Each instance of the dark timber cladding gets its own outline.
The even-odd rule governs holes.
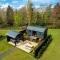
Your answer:
[[[18,40],[22,35],[21,33],[15,31],[11,31],[6,34],[7,36],[7,41],[10,41],[10,39]]]
[[[33,36],[43,39],[45,39],[47,35],[47,30],[49,30],[45,27],[38,27],[32,26],[28,26],[27,29],[27,33],[29,36]]]

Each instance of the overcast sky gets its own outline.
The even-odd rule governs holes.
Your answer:
[[[13,7],[14,9],[18,9],[22,7],[27,4],[27,0],[0,0],[0,4],[1,8],[5,8],[9,5]],[[35,7],[39,7],[40,5],[45,6],[50,4],[54,4],[58,2],[60,2],[60,0],[32,0],[32,2]]]

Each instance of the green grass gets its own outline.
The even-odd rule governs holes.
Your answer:
[[[51,34],[53,39],[51,43],[48,47],[46,51],[44,53],[39,60],[60,60],[60,29],[49,29],[48,34]],[[29,54],[28,54],[25,52],[21,50],[18,49],[14,51],[10,54],[4,57],[2,60],[35,60],[33,56]],[[3,43],[3,42],[2,41],[2,43]],[[12,57],[12,58],[11,59],[11,57]]]
[[[50,29],[49,32],[49,34],[51,34],[53,39],[50,45],[49,45],[47,49],[43,55],[40,59],[41,60],[60,60],[60,29]]]
[[[5,52],[6,52],[12,48],[13,48],[13,46],[8,44],[7,42],[6,35],[7,32],[11,30],[5,30],[7,29],[3,30],[5,29],[0,29],[0,35],[5,36],[2,38],[0,38],[0,54],[4,53]],[[19,30],[14,30],[17,31],[21,31]]]
[[[6,41],[6,39],[2,40],[0,42],[0,54],[1,54],[8,51],[9,50],[14,46],[9,45]]]
[[[16,51],[12,51],[14,52],[10,54],[1,60],[34,60],[33,56],[28,54],[28,53],[25,52],[19,49],[14,50]],[[12,58],[11,59],[11,57],[12,57]]]
[[[3,35],[5,37],[1,38],[0,39],[0,54],[1,54],[8,51],[9,50],[14,46],[9,45],[6,40],[6,36],[5,38],[6,35],[5,35],[8,30],[0,30],[0,35]]]
[[[6,27],[1,29],[0,27],[0,30],[18,30],[22,27],[14,26],[9,26],[11,27]]]

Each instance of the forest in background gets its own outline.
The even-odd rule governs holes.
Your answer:
[[[27,7],[25,6],[18,10],[15,10],[10,6],[7,7],[7,10],[1,9],[0,7],[0,28],[8,27],[11,26],[9,27],[14,26],[19,26],[17,27],[23,26],[27,24],[29,25],[40,26],[45,26],[49,28],[60,28],[60,5],[58,2],[52,9],[51,6],[52,6],[50,3],[50,5],[46,7],[46,11],[42,12],[38,12],[34,11],[35,7],[34,8],[32,3],[28,3],[28,6]]]

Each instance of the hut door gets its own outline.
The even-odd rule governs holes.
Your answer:
[[[8,35],[7,37],[7,42],[11,41],[10,40],[10,37]]]
[[[33,31],[32,34],[32,36],[36,36],[36,31]]]

